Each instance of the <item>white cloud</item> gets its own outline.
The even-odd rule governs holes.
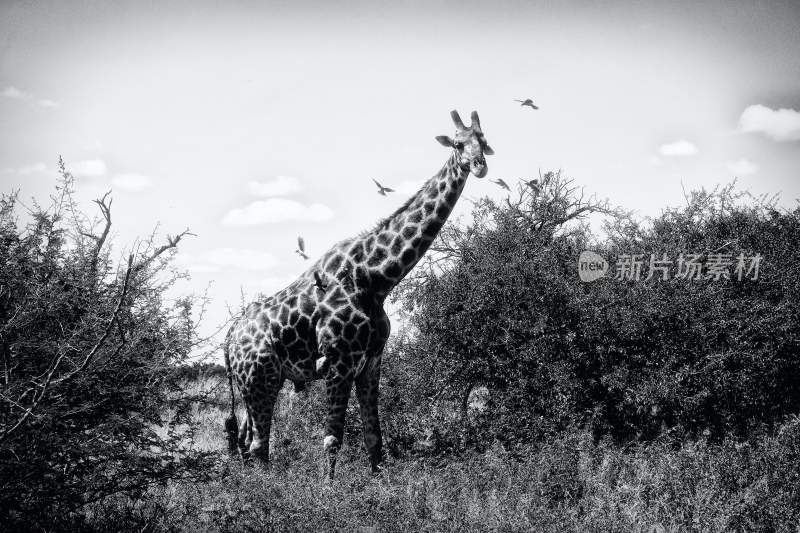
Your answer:
[[[23,166],[18,168],[4,168],[3,172],[7,173],[11,173],[21,175],[29,175],[39,173],[44,173],[48,172],[48,168],[45,164],[41,162],[37,162],[32,164]]]
[[[664,156],[686,156],[696,154],[698,151],[697,147],[691,142],[684,140],[679,140],[674,142],[662,145],[659,149],[659,153]]]
[[[42,173],[47,171],[47,167],[43,162],[39,162],[31,165],[23,166],[16,171],[20,174],[26,175],[34,173]]]
[[[175,257],[175,264],[192,272],[217,272],[230,269],[258,271],[274,267],[278,262],[272,254],[258,250],[224,247],[208,250],[196,255],[180,253]]]
[[[302,189],[300,182],[295,177],[281,176],[277,176],[275,180],[266,182],[248,181],[247,188],[249,193],[258,196],[284,196],[298,192]]]
[[[12,86],[10,86],[3,89],[2,96],[15,99],[24,100],[30,99],[32,95],[31,95]]]
[[[39,108],[53,108],[58,106],[57,102],[50,99],[38,99],[31,93],[24,91],[12,86],[7,86],[0,94],[4,97],[10,98],[30,103]]]
[[[85,177],[96,177],[105,175],[107,170],[106,164],[103,160],[96,159],[92,160],[86,160],[75,163],[68,166],[69,171],[74,175]]]
[[[127,173],[125,174],[119,174],[112,179],[112,185],[120,189],[133,192],[141,191],[152,186],[152,180],[148,176],[132,173]]]
[[[739,120],[739,130],[745,133],[755,132],[762,133],[776,141],[789,141],[800,140],[800,112],[793,109],[782,108],[775,110],[759,104],[748,106],[742,113]]]
[[[282,198],[271,198],[254,202],[243,208],[236,208],[228,212],[222,219],[223,226],[250,226],[284,222],[289,221],[305,221],[320,222],[330,220],[333,216],[333,211],[325,205],[317,203],[306,206],[296,201]]]
[[[759,170],[758,165],[744,158],[742,158],[737,161],[729,163],[727,166],[732,173],[737,176],[743,176],[755,173]]]

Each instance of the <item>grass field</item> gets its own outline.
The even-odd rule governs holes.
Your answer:
[[[152,531],[554,531],[796,531],[800,505],[800,420],[789,420],[777,434],[763,438],[754,445],[658,442],[621,448],[605,441],[595,443],[587,432],[575,430],[534,446],[522,458],[512,458],[497,445],[484,453],[457,457],[413,455],[387,458],[383,474],[371,476],[355,426],[341,451],[336,480],[327,482],[321,443],[323,408],[319,383],[305,396],[291,397],[284,388],[273,428],[272,461],[268,469],[243,464],[226,456],[223,430],[227,393],[217,378],[207,378],[192,386],[218,392],[214,405],[197,406],[193,414],[201,429],[187,445],[220,452],[219,474],[214,481],[203,483],[178,482],[152,488],[138,499],[120,497],[95,506],[91,520],[100,529],[133,528]]]

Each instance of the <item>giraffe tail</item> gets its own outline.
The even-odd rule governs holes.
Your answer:
[[[226,417],[224,425],[227,438],[229,452],[232,454],[238,454],[238,423],[235,412],[235,397],[233,387],[233,381],[229,355],[229,338],[226,338],[225,343],[223,347],[224,359],[229,388],[230,398],[230,414]]]

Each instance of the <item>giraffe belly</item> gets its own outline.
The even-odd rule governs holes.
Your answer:
[[[310,381],[319,378],[316,371],[316,362],[320,355],[318,352],[311,352],[307,350],[288,350],[287,357],[281,361],[281,366],[283,377],[287,379],[298,381]]]

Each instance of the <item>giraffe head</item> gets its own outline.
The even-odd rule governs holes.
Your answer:
[[[461,166],[469,165],[471,173],[478,178],[483,178],[488,170],[484,155],[494,155],[493,151],[486,141],[480,126],[480,120],[476,111],[471,112],[471,124],[469,128],[464,125],[457,112],[453,109],[451,116],[457,129],[454,138],[446,136],[436,136],[437,141],[444,146],[450,147],[457,151]]]

